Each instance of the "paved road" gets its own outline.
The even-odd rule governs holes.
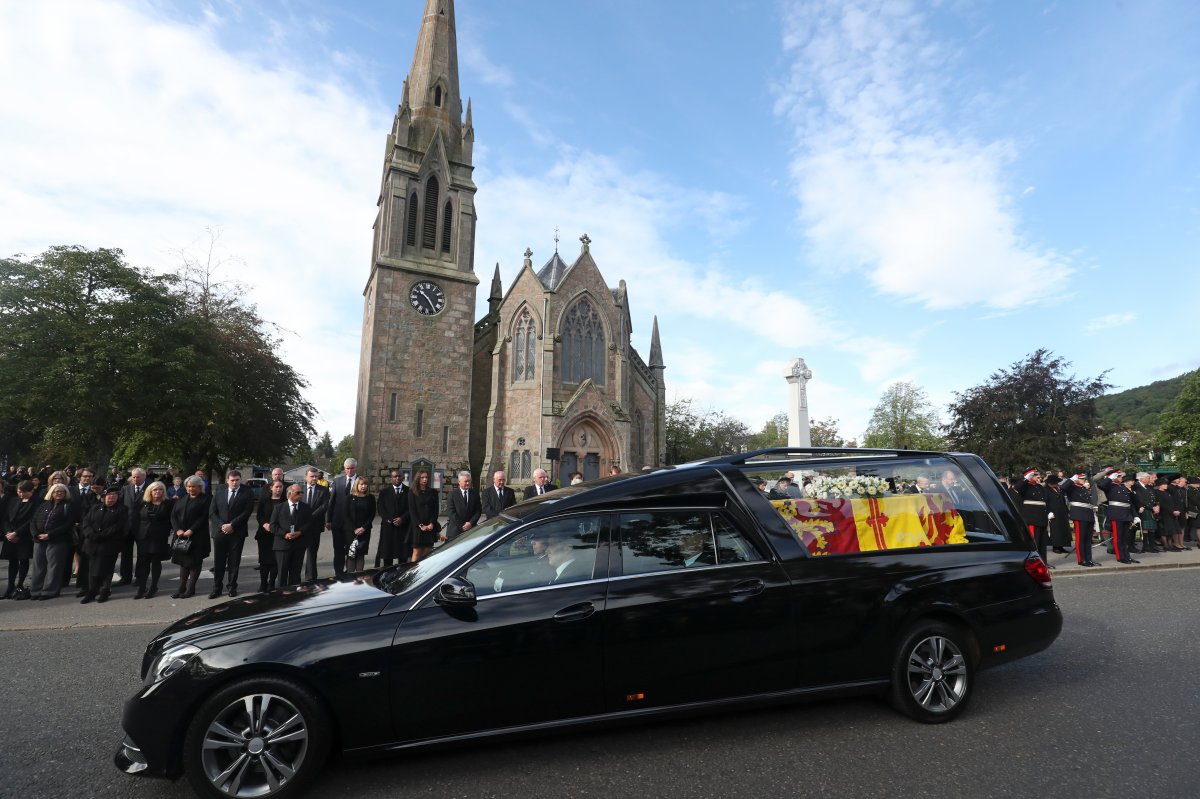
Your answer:
[[[1067,620],[1061,639],[1045,653],[983,674],[971,707],[958,722],[934,727],[909,722],[873,699],[843,700],[535,740],[466,747],[458,751],[409,755],[385,763],[329,768],[312,796],[551,797],[771,797],[787,795],[863,797],[1163,797],[1193,796],[1197,784],[1194,743],[1200,739],[1200,695],[1195,664],[1200,663],[1200,568],[1060,575],[1054,583]],[[136,690],[141,650],[161,624],[0,632],[4,716],[0,726],[0,797],[31,799],[113,795],[180,799],[191,796],[186,784],[139,780],[119,774],[111,766],[122,700]]]

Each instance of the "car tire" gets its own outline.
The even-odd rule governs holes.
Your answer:
[[[974,651],[969,633],[954,625],[932,620],[916,623],[902,636],[892,664],[890,700],[894,708],[922,723],[943,723],[954,719],[963,712],[973,692],[975,679]]]
[[[330,741],[328,717],[318,697],[308,688],[292,680],[274,676],[241,679],[218,690],[203,703],[193,717],[184,737],[182,759],[185,774],[198,795],[215,799],[234,799],[251,796],[278,799],[295,796],[311,783],[327,756]]]

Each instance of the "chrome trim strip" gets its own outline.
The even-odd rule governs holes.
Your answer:
[[[476,602],[482,602],[497,598],[513,596],[524,594],[535,593],[565,587],[573,587],[586,584],[601,583],[605,582],[608,578],[596,578],[594,577],[588,580],[583,580],[567,583],[558,583],[510,591],[504,591],[496,592],[483,596],[478,596]]]
[[[767,560],[756,560],[743,562],[675,568],[629,575],[622,575],[608,578],[612,581],[623,581],[668,574],[691,573],[733,568],[768,564],[772,562]]]

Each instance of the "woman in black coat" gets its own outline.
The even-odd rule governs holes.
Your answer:
[[[33,483],[28,480],[21,480],[16,487],[17,495],[10,498],[5,509],[2,528],[3,542],[0,546],[0,558],[9,560],[7,589],[2,598],[9,599],[30,599],[30,594],[24,583],[28,574],[33,552],[32,520],[39,503],[33,499]]]
[[[94,600],[102,604],[109,599],[111,582],[118,555],[122,552],[129,529],[129,510],[121,501],[121,488],[117,485],[111,485],[106,491],[103,503],[92,507],[82,525],[84,532],[82,548],[87,557],[89,569],[88,586],[80,604],[87,604]]]
[[[439,499],[438,492],[429,486],[430,472],[422,470],[416,473],[408,496],[411,531],[410,539],[413,543],[411,562],[416,562],[430,553],[441,527],[438,521]]]
[[[60,576],[70,556],[70,544],[72,531],[76,523],[75,508],[66,485],[57,482],[48,489],[45,500],[34,513],[33,522],[34,549],[33,554],[33,571],[31,589],[32,599],[52,599],[60,595]]]
[[[351,534],[344,568],[349,573],[363,570],[369,544],[372,527],[376,513],[376,498],[369,493],[368,481],[360,478],[354,485],[347,510],[348,527]]]
[[[256,511],[258,526],[255,536],[257,545],[260,580],[259,592],[264,592],[275,587],[278,570],[273,549],[275,538],[271,525],[271,520],[276,507],[286,500],[284,482],[275,480],[268,489],[263,491],[260,496]]]
[[[185,480],[186,496],[175,501],[172,510],[172,562],[180,566],[180,586],[171,598],[184,598],[193,596],[204,561],[211,550],[211,542],[209,528],[209,496],[203,492],[204,481],[193,474]],[[190,541],[185,550],[179,542]]]
[[[172,531],[172,522],[171,518],[172,504],[167,498],[167,490],[164,483],[157,481],[147,487],[144,494],[135,535],[137,554],[135,572],[137,591],[134,599],[151,598],[157,594],[163,561],[170,557],[169,543]],[[151,578],[148,591],[146,586],[147,577]]]

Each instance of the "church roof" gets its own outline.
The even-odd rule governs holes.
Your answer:
[[[549,261],[536,273],[539,280],[545,288],[552,291],[557,289],[569,269],[569,265],[562,259],[557,251],[556,251]]]

